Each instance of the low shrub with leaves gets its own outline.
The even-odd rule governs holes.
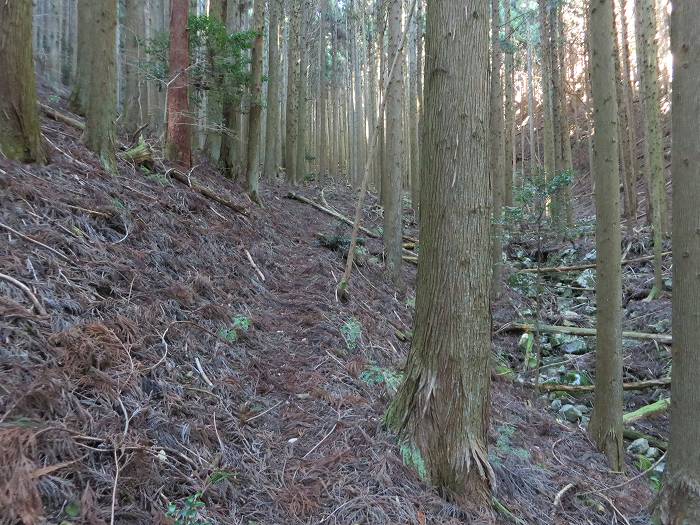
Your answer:
[[[198,492],[193,495],[178,503],[169,503],[166,516],[174,520],[175,525],[207,525],[210,523],[202,519],[201,514],[206,505],[201,501],[202,493]]]
[[[340,331],[348,349],[351,350],[355,350],[361,341],[362,335],[362,326],[356,319],[349,319],[341,326]]]
[[[403,379],[403,374],[392,370],[373,365],[367,368],[360,376],[360,378],[369,385],[385,385],[388,391],[392,396],[395,395]]]
[[[239,315],[232,318],[232,325],[229,327],[220,328],[218,335],[227,341],[232,343],[237,341],[241,333],[245,333],[250,329],[251,321],[247,316]]]

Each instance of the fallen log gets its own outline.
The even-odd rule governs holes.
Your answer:
[[[214,191],[207,187],[203,186],[192,179],[191,177],[184,174],[175,169],[171,169],[166,174],[204,196],[243,215],[247,215],[247,210],[245,207],[238,205],[227,199],[218,195]]]
[[[592,385],[575,385],[555,383],[541,383],[538,385],[539,389],[546,392],[558,392],[583,393],[594,392],[596,386]],[[634,382],[623,383],[623,390],[640,390],[657,387],[668,387],[671,383],[671,377]],[[525,386],[533,388],[538,387],[533,383],[522,383]]]
[[[552,267],[532,268],[522,269],[517,272],[520,273],[544,273],[555,272],[559,273],[584,270],[587,269],[592,269],[596,268],[596,263],[589,263],[580,265],[572,266]],[[650,256],[645,256],[621,261],[621,265],[627,265],[639,262],[653,260],[654,255],[648,255]],[[672,255],[672,251],[666,251],[660,255],[664,256]]]
[[[596,328],[573,327],[550,325],[543,325],[536,326],[532,324],[522,323],[513,323],[501,329],[501,331],[519,331],[534,332],[538,329],[540,332],[557,333],[582,336],[596,336]],[[672,336],[665,334],[657,334],[629,331],[622,331],[622,337],[626,339],[653,340],[659,343],[672,345]]]
[[[352,220],[331,208],[317,203],[312,200],[293,192],[289,192],[287,198],[308,204],[323,212],[328,214],[349,225],[353,226],[354,224]],[[361,226],[358,229],[370,237],[375,238],[381,238],[381,235],[377,232]],[[415,246],[418,242],[418,240],[407,235],[403,235],[402,237],[405,242]]]
[[[85,130],[85,125],[84,123],[49,106],[41,103],[39,103],[39,107],[46,115],[55,120],[66,124],[80,130]]]
[[[642,438],[647,440],[649,444],[655,447],[664,451],[668,449],[668,442],[662,439],[657,438],[632,429],[625,428],[623,432],[624,438],[633,441]]]
[[[632,412],[623,415],[623,423],[627,425],[650,416],[665,412],[670,407],[671,399],[669,398],[663,398],[651,404],[643,406]]]

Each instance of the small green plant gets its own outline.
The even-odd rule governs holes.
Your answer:
[[[251,320],[247,317],[243,315],[237,315],[232,320],[232,326],[221,328],[218,333],[219,336],[232,344],[237,341],[241,332],[247,332],[250,328],[251,324]]]
[[[353,350],[356,349],[362,337],[362,326],[356,319],[349,319],[341,326],[340,331],[343,338],[349,350]]]
[[[637,467],[643,472],[649,470],[648,477],[651,487],[655,492],[659,492],[661,488],[662,484],[661,478],[661,474],[655,470],[652,470],[653,465],[654,467],[655,460],[647,457],[643,455],[638,455],[637,463]]]
[[[498,434],[496,446],[498,450],[504,454],[509,454],[514,455],[519,458],[525,460],[529,459],[530,453],[525,449],[518,447],[513,447],[511,441],[516,431],[516,427],[512,425],[506,424],[497,428]]]
[[[375,385],[384,384],[391,395],[395,395],[403,379],[403,374],[384,368],[375,365],[374,364],[361,373],[360,378],[369,385]]]
[[[115,197],[111,199],[112,205],[117,209],[121,211],[122,211],[126,210],[126,206],[123,201]]]
[[[166,515],[175,520],[175,525],[208,525],[208,522],[201,519],[201,511],[205,508],[205,504],[201,501],[202,493],[198,492],[187,498],[179,504],[175,503],[169,503]]]

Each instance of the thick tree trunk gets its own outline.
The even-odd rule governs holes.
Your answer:
[[[143,124],[148,114],[148,99],[141,69],[145,54],[145,8],[142,0],[125,0],[125,21],[122,29],[125,43],[124,58],[125,93],[124,102],[124,110],[121,120],[121,126],[128,133],[134,132]]]
[[[489,116],[488,75],[489,9],[486,0],[429,0],[427,11],[425,108],[422,157],[421,220],[421,247],[418,271],[415,334],[406,367],[406,378],[389,410],[388,421],[419,449],[425,462],[430,480],[447,497],[474,505],[489,505],[493,473],[488,462],[487,441],[489,392],[490,316],[489,298],[492,261],[490,257],[491,203],[487,151],[489,138],[485,124]]]
[[[675,188],[672,204],[674,261],[673,270],[673,376],[671,402],[671,431],[667,468],[657,510],[663,525],[687,525],[700,523],[700,459],[696,446],[700,441],[700,392],[697,387],[697,379],[700,372],[700,353],[697,348],[700,337],[700,277],[697,272],[700,255],[700,153],[697,134],[697,118],[700,113],[700,34],[696,25],[700,17],[700,4],[695,0],[674,0],[671,20],[671,37],[674,66],[672,105],[672,177]]]
[[[166,154],[167,158],[185,169],[189,169],[191,165],[191,128],[192,120],[189,109],[188,86],[189,51],[188,36],[188,18],[189,2],[185,0],[172,0],[170,26],[170,47],[169,54],[170,78],[167,95],[167,135]]]
[[[276,174],[279,163],[278,153],[280,137],[280,128],[281,124],[280,117],[281,112],[280,91],[281,74],[280,53],[280,40],[279,36],[280,24],[280,18],[283,8],[282,0],[269,0],[269,32],[268,55],[268,81],[267,114],[264,174],[269,177]]]
[[[0,156],[15,160],[45,163],[46,155],[42,145],[37,108],[36,84],[32,48],[32,0],[15,0],[11,2],[0,2],[0,73],[0,139]]]
[[[300,31],[300,2],[292,2],[289,8],[289,20],[288,65],[287,88],[286,127],[285,168],[287,180],[295,185],[298,181],[296,171],[297,140],[298,128],[298,89],[300,69],[299,39]]]
[[[403,63],[399,60],[387,87],[386,102],[386,151],[387,161],[386,182],[386,192],[384,196],[384,228],[383,233],[386,270],[393,284],[400,288],[402,284],[402,164],[403,147],[402,108],[403,80],[404,76]],[[389,0],[389,16],[388,20],[390,57],[394,57],[400,45],[402,37],[401,25],[402,9],[402,0]]]
[[[591,72],[591,84],[594,106],[594,167],[595,179],[597,272],[596,291],[597,309],[596,372],[595,400],[589,431],[594,441],[606,454],[613,470],[619,471],[624,468],[623,432],[622,422],[623,406],[622,371],[622,322],[621,245],[619,187],[619,153],[617,141],[617,103],[615,91],[615,57],[613,19],[613,8],[610,0],[591,0],[590,17],[592,67]]]
[[[638,70],[640,81],[640,93],[643,103],[643,116],[645,135],[645,164],[649,194],[649,202],[652,213],[653,246],[655,256],[654,269],[654,288],[651,297],[663,290],[663,281],[661,259],[663,237],[666,232],[667,214],[662,133],[660,118],[660,109],[657,52],[655,4],[654,0],[635,0],[635,14]]]
[[[499,0],[491,0],[491,62],[490,85],[490,107],[489,126],[490,132],[489,155],[489,169],[491,180],[493,204],[493,237],[492,246],[493,268],[493,295],[498,295],[500,287],[500,277],[502,264],[501,225],[505,189],[504,144],[504,121],[503,88],[501,77],[501,69],[503,62],[503,55],[499,35],[500,24],[499,5]]]
[[[101,163],[105,170],[112,174],[118,173],[115,152],[115,128],[117,88],[116,52],[117,0],[107,0],[98,3],[91,3],[89,9],[93,11],[90,17],[91,23],[88,38],[88,44],[92,49],[89,69],[87,106],[86,107],[86,123],[83,140],[88,148],[99,156]]]
[[[254,202],[259,203],[259,156],[261,129],[263,56],[263,44],[265,9],[265,0],[254,0],[254,13],[253,28],[256,34],[253,44],[251,60],[251,100],[250,104],[247,149],[247,164],[246,168],[247,188],[249,195]]]
[[[319,103],[318,120],[317,125],[319,160],[319,173],[320,177],[326,177],[329,173],[329,152],[328,123],[327,111],[328,95],[327,49],[328,43],[328,26],[327,22],[328,16],[328,0],[321,0],[320,38],[319,69]]]

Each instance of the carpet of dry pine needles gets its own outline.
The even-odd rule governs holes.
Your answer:
[[[334,291],[343,269],[343,254],[320,246],[316,234],[348,234],[349,228],[310,206],[284,198],[288,188],[264,183],[264,209],[257,209],[242,197],[241,188],[200,168],[197,179],[250,211],[238,214],[165,177],[148,175],[123,162],[118,178],[107,177],[78,140],[78,131],[44,118],[42,131],[51,143],[52,164],[42,167],[0,162],[0,223],[45,245],[30,242],[4,227],[0,234],[0,272],[27,283],[47,312],[42,316],[18,287],[0,280],[0,523],[86,523],[173,523],[165,509],[201,491],[204,517],[209,523],[274,524],[314,523],[345,524],[507,523],[510,519],[491,510],[458,508],[440,498],[403,463],[395,437],[382,428],[382,415],[390,397],[384,385],[370,385],[359,376],[369,365],[399,369],[410,346],[395,331],[408,331],[412,312],[405,295],[396,296],[378,265],[368,262],[354,272],[350,303],[337,302]],[[581,429],[557,421],[533,392],[496,377],[491,398],[491,446],[498,483],[495,494],[516,518],[527,524],[646,523],[651,492],[643,477],[622,485],[629,478],[610,472]],[[328,183],[324,198],[347,215],[354,204],[350,189]],[[501,425],[514,426],[511,446],[528,450],[527,458],[494,447]],[[357,347],[349,349],[339,329],[352,318],[363,327]],[[495,315],[494,324],[509,321],[518,302],[507,294]],[[237,316],[252,320],[248,331],[240,330],[235,341],[221,335]],[[380,209],[372,199],[363,215],[369,224],[381,225]],[[516,335],[501,334],[494,344],[515,350]],[[416,268],[406,264],[406,279],[412,289]],[[379,241],[368,241],[369,255],[381,253]],[[318,200],[318,190],[307,187],[300,192]],[[630,460],[628,474],[638,472]]]

